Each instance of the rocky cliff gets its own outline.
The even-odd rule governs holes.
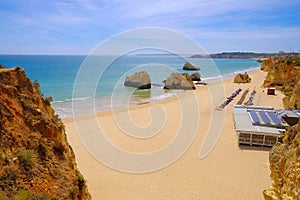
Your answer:
[[[44,98],[40,91],[38,82],[33,83],[26,77],[25,72],[22,68],[17,67],[13,69],[0,68],[0,171],[0,199],[90,199],[84,179],[78,170],[75,161],[75,157],[73,152],[67,141],[64,126],[61,120],[55,114],[50,104],[50,98]]]
[[[294,55],[296,56],[275,57],[263,60],[261,70],[268,72],[267,76],[265,79],[263,86],[265,87],[269,85],[273,86],[280,90],[284,92],[286,96],[283,101],[285,108],[290,109],[300,109],[300,55]]]
[[[269,157],[272,183],[271,187],[263,192],[264,196],[266,200],[289,199],[300,199],[300,125],[299,123],[288,129],[284,137],[283,142],[277,143],[270,152]],[[295,109],[300,109],[300,59],[299,54],[298,56],[276,57],[264,60],[262,64],[261,69],[268,72],[268,73],[263,86],[271,85],[283,91],[286,96],[283,100],[286,108]]]
[[[266,200],[275,200],[279,199],[286,200],[296,200],[300,199],[300,125],[299,123],[288,130],[283,140],[283,143],[278,143],[274,146],[270,152],[269,157],[270,166],[271,172],[272,186],[268,189],[263,192],[264,196]]]

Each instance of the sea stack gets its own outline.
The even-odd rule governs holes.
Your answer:
[[[191,79],[194,81],[201,81],[200,74],[196,72],[197,73],[194,73],[191,75]]]
[[[164,90],[165,89],[177,89],[188,90],[192,90],[196,89],[196,88],[192,80],[191,76],[187,75],[189,74],[172,73],[167,79],[165,82]]]
[[[142,71],[140,72],[136,72],[132,75],[131,76],[127,76],[125,81],[124,84],[126,86],[132,87],[140,89],[150,89],[151,87],[151,80],[149,75],[146,71]]]
[[[186,62],[183,67],[183,70],[188,70],[195,71],[200,70],[200,68],[191,64],[190,62]]]

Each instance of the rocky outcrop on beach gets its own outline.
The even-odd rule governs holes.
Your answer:
[[[151,87],[151,80],[149,74],[145,71],[140,71],[142,72],[137,72],[130,76],[127,76],[125,81],[124,84],[126,86],[132,87],[140,89],[150,89]]]
[[[186,62],[183,67],[183,70],[192,70],[197,71],[195,70],[200,70],[200,68],[191,64],[190,62]]]
[[[277,199],[289,200],[300,199],[300,125],[299,123],[287,131],[285,135],[282,143],[277,143],[272,149],[269,154],[270,169],[271,171],[272,186],[268,189],[263,191],[264,198],[267,200],[279,200]]]
[[[182,74],[178,73],[172,73],[167,79],[165,82],[164,90],[165,89],[175,89],[188,90],[192,90],[196,89],[196,88],[192,80],[191,76],[190,76],[186,73]]]
[[[191,79],[194,81],[201,81],[201,78],[199,73],[194,73],[191,75]]]
[[[78,170],[76,165],[74,152],[68,143],[63,123],[55,113],[50,104],[51,98],[46,98],[42,96],[37,80],[33,83],[26,76],[24,69],[17,67],[12,69],[0,68],[0,168],[0,199],[78,199],[82,200],[91,198],[88,192],[85,180]]]
[[[300,55],[296,55],[294,56],[274,57],[263,60],[261,67],[261,70],[266,71],[267,75],[264,82],[263,87],[272,86],[277,88],[275,89],[281,90],[287,96],[283,100],[284,105],[286,109],[300,109]]]
[[[243,74],[240,73],[236,75],[234,79],[234,83],[249,83],[251,82],[251,78],[246,72]]]

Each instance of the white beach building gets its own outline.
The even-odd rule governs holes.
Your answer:
[[[238,143],[241,144],[262,146],[266,146],[271,147],[276,144],[276,143],[283,135],[286,130],[285,128],[289,125],[277,114],[273,107],[252,106],[248,106],[237,105],[233,106],[234,122],[235,129],[238,135]]]

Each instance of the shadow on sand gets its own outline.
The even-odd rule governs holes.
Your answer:
[[[247,145],[242,145],[240,144],[239,146],[240,150],[253,151],[269,151],[273,148],[271,147],[263,147],[260,145],[251,145],[253,146]]]

